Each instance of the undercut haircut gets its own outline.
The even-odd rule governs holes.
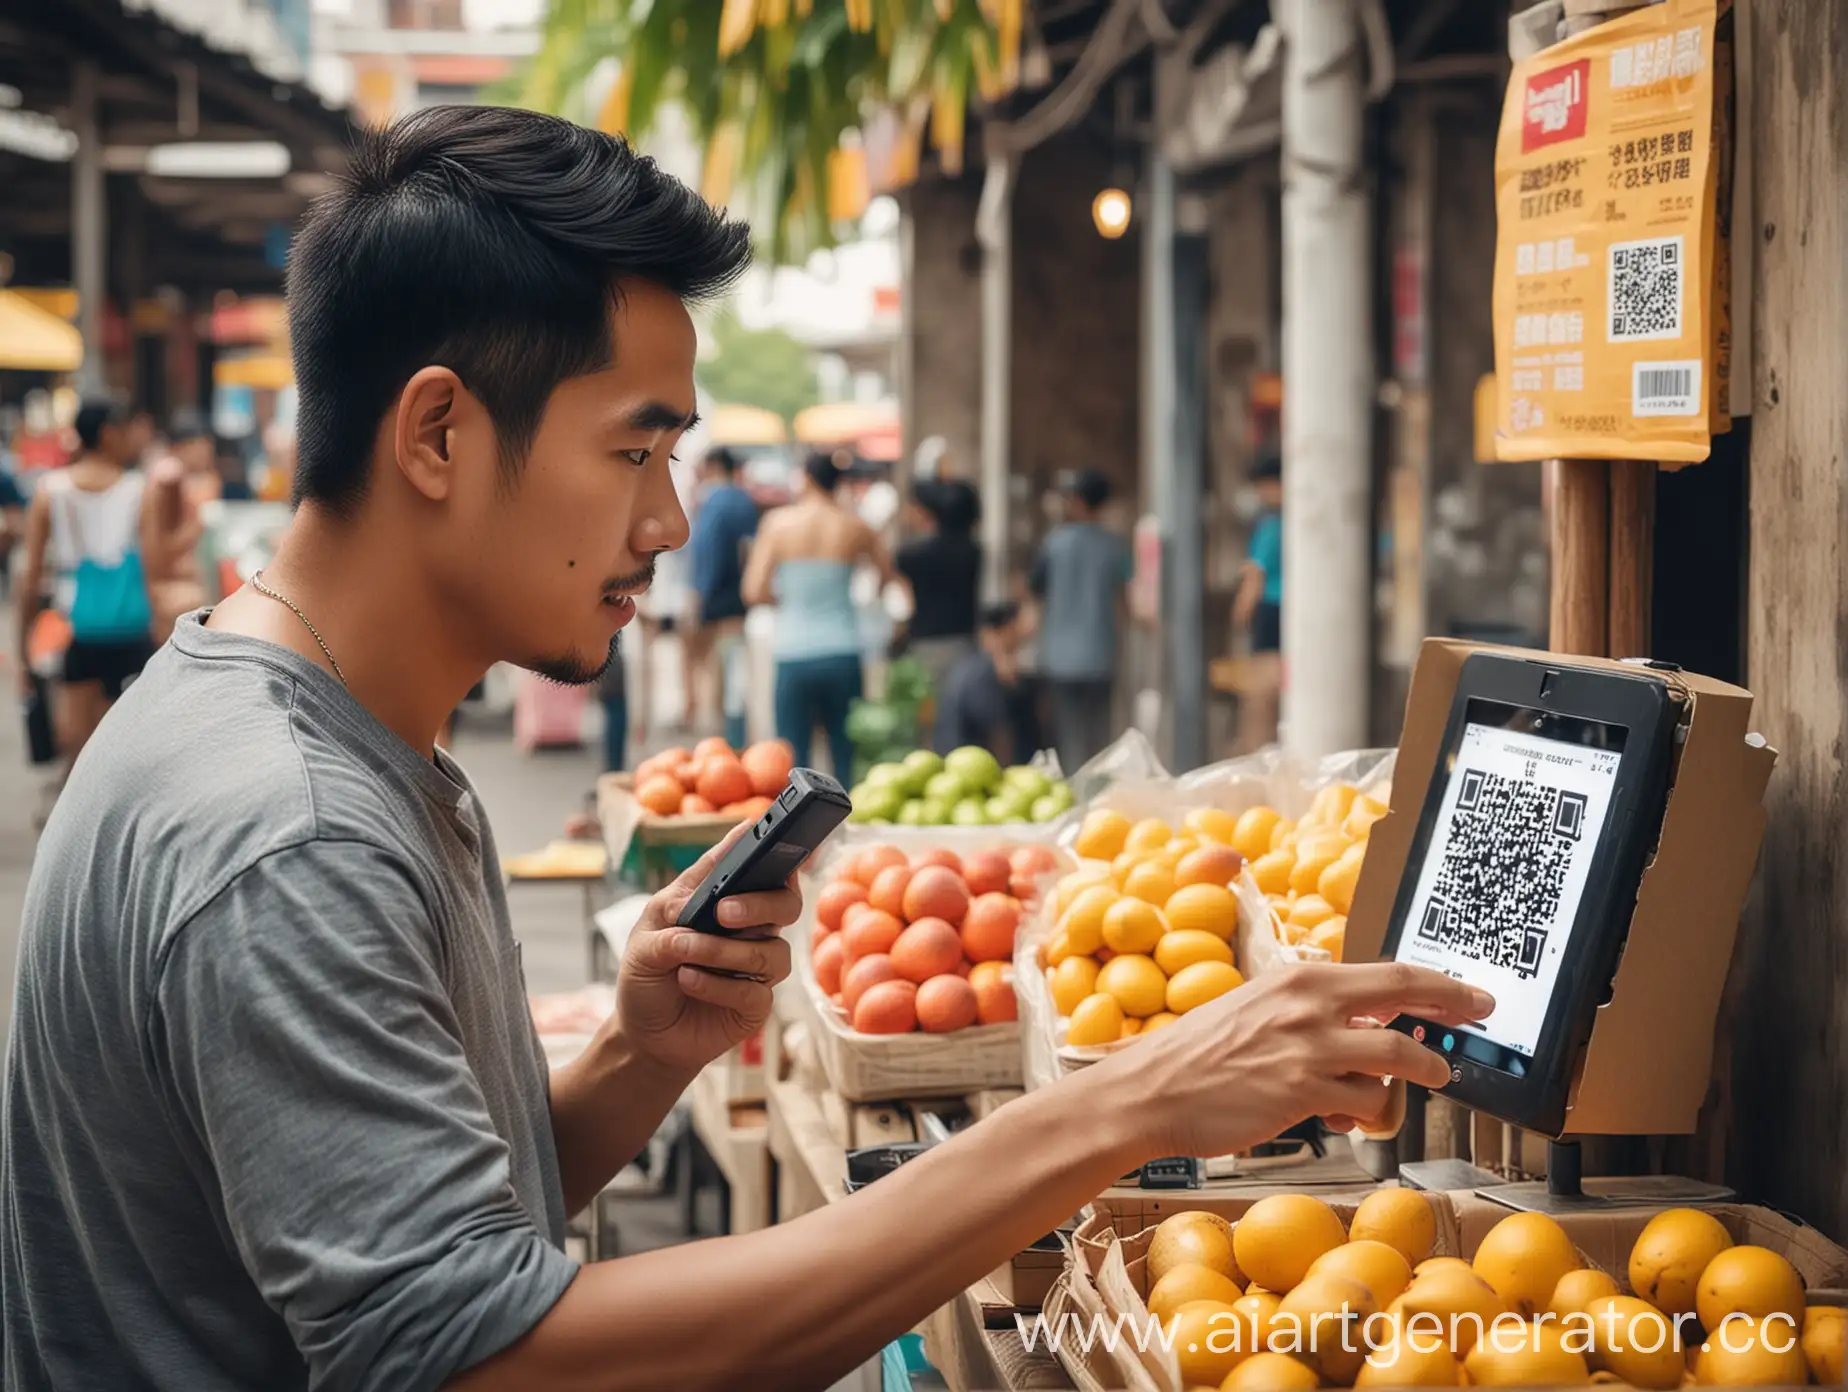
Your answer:
[[[366,495],[376,434],[387,410],[411,377],[428,365],[448,366],[483,405],[493,420],[502,468],[510,478],[524,460],[554,388],[569,379],[607,368],[612,360],[611,314],[625,280],[651,281],[686,301],[704,300],[729,288],[750,262],[749,232],[618,138],[537,113],[492,107],[443,106],[425,109],[359,139],[344,177],[312,206],[291,249],[287,275],[288,313],[299,402],[295,496],[349,516]]]

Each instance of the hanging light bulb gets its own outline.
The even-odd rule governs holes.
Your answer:
[[[1132,218],[1132,203],[1130,195],[1119,187],[1107,187],[1099,192],[1093,200],[1092,213],[1094,224],[1099,235],[1105,239],[1114,240],[1123,236],[1128,229]]]

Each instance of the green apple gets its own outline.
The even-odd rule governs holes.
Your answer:
[[[940,756],[928,749],[917,749],[906,755],[902,762],[906,769],[915,772],[921,772],[922,778],[926,780],[944,769],[944,761]]]
[[[868,821],[891,821],[899,815],[905,800],[899,789],[888,784],[863,786],[860,795],[854,799],[855,811]]]
[[[992,821],[999,822],[1027,821],[1034,798],[1017,789],[1005,788],[987,801],[986,810]]]
[[[906,771],[902,764],[894,762],[875,763],[867,772],[863,781],[863,786],[877,787],[897,784],[904,778]]]
[[[941,826],[949,824],[954,804],[952,800],[926,797],[922,803],[922,818],[921,825],[932,826]]]
[[[947,769],[930,777],[925,786],[924,795],[929,798],[942,800],[950,803],[954,803],[964,798],[970,791],[966,781],[955,772]]]
[[[1074,799],[1069,789],[1060,783],[1050,791],[1033,802],[1029,811],[1030,819],[1035,822],[1047,822],[1055,819],[1073,807]]]
[[[944,760],[946,771],[957,774],[971,792],[992,790],[1000,783],[1002,775],[1001,767],[991,752],[976,746],[965,746],[952,751]]]
[[[899,825],[914,826],[924,825],[925,803],[919,799],[910,799],[903,804],[896,819]]]
[[[1042,796],[1051,790],[1052,782],[1040,771],[1029,766],[1014,766],[1005,770],[1003,777],[1004,787],[1022,792],[1030,802]]]
[[[981,801],[971,797],[958,802],[952,810],[950,821],[955,826],[982,826],[990,824],[990,820]]]

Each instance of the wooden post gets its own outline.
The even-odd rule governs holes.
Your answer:
[[[1608,650],[1610,580],[1609,561],[1610,471],[1604,460],[1564,459],[1554,461],[1553,495],[1551,501],[1551,649],[1558,652],[1603,657]]]
[[[1656,463],[1624,460],[1609,463],[1609,526],[1607,655],[1619,658],[1650,655],[1655,515]]]

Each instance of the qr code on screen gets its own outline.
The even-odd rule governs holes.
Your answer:
[[[1538,972],[1572,858],[1581,841],[1587,807],[1586,795],[1475,769],[1464,769],[1440,870],[1417,931],[1418,937],[1468,958],[1510,970],[1525,979]]]
[[[1682,332],[1684,241],[1681,235],[1613,244],[1610,248],[1609,340],[1614,341],[1641,341],[1679,338]]]

